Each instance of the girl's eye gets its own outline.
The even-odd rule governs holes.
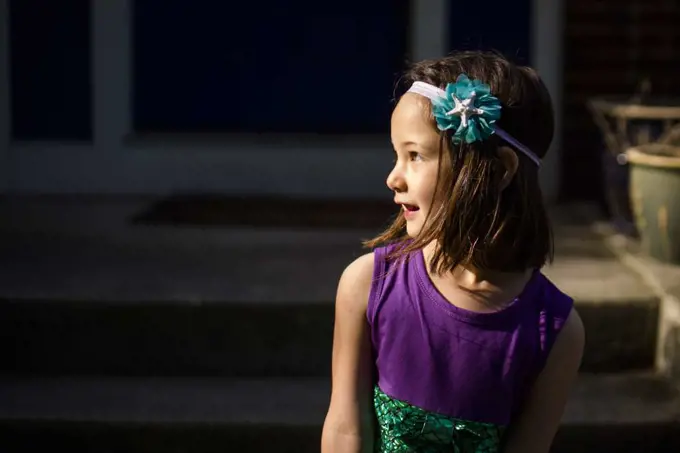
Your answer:
[[[422,160],[422,158],[420,154],[414,151],[410,151],[412,152],[409,152],[409,159],[412,161],[417,161]]]

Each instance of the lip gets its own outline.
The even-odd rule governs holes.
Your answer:
[[[418,211],[410,211],[404,210],[404,218],[407,220],[412,220],[416,216]]]
[[[402,208],[404,216],[406,220],[410,220],[414,218],[417,214],[419,211],[420,210],[412,211],[407,210],[402,204]]]

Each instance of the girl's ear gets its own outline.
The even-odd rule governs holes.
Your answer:
[[[499,183],[499,191],[502,192],[509,185],[516,173],[519,165],[518,157],[514,150],[506,146],[502,146],[496,151],[504,169],[504,173]]]

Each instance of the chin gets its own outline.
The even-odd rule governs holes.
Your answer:
[[[415,238],[420,232],[422,228],[422,225],[418,224],[407,223],[406,227],[406,231],[409,237],[411,238]]]

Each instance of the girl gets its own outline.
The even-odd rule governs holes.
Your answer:
[[[534,70],[514,65],[496,54],[468,52],[413,65],[404,77],[409,88],[396,105],[391,121],[391,137],[397,159],[386,182],[401,210],[393,225],[367,245],[375,250],[351,263],[341,276],[337,292],[331,400],[322,435],[323,453],[367,452],[547,453],[557,430],[571,386],[580,365],[584,344],[584,330],[571,298],[561,292],[539,271],[552,257],[552,236],[538,181],[538,168],[553,138],[553,115],[549,94]]]

